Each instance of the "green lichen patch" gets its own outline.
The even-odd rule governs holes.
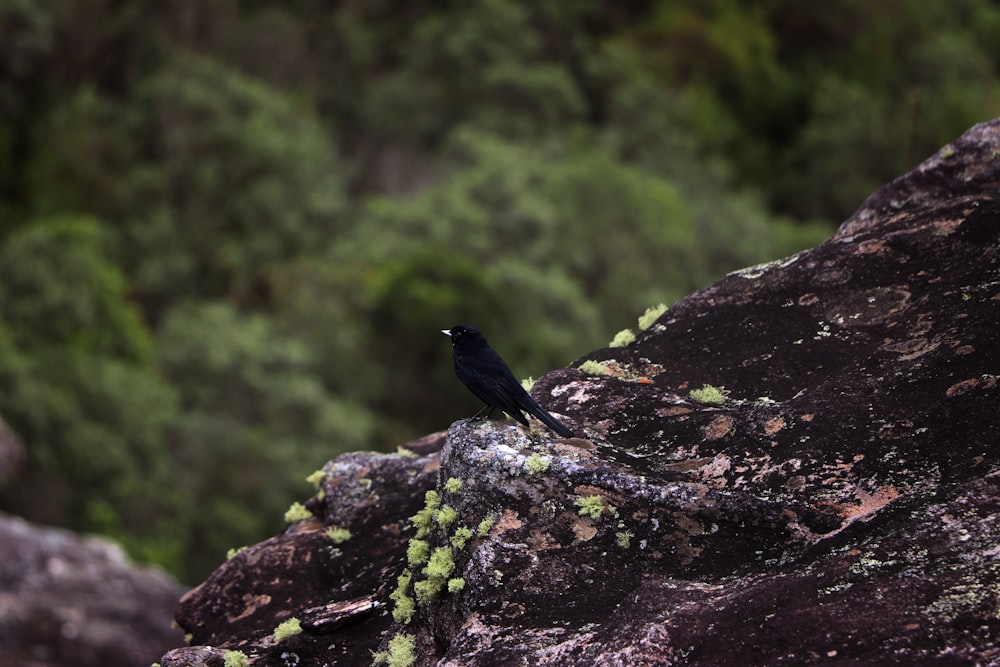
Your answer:
[[[426,579],[416,582],[413,587],[418,603],[425,604],[436,598],[445,587],[449,578],[455,568],[453,553],[451,547],[443,546],[434,549],[423,571]]]
[[[299,619],[292,617],[283,622],[276,627],[273,633],[273,638],[276,643],[280,643],[303,632]]]
[[[226,650],[224,654],[224,667],[249,667],[249,659],[247,655],[241,651],[237,650]]]
[[[442,530],[442,531],[447,532],[450,527],[455,521],[458,515],[454,507],[447,505],[442,505],[434,514],[434,520]]]
[[[615,334],[608,346],[613,348],[624,347],[634,342],[636,339],[635,333],[630,329],[624,329]]]
[[[232,548],[227,551],[227,557],[226,555],[227,560],[232,558],[241,552],[248,548],[246,546],[242,546],[240,547],[236,547]]]
[[[623,549],[627,549],[630,547],[632,538],[636,535],[631,531],[625,530],[616,533],[616,544]]]
[[[586,374],[594,376],[606,376],[615,378],[622,381],[648,384],[652,382],[651,376],[655,376],[663,371],[663,367],[659,364],[647,363],[637,366],[622,363],[612,358],[603,362],[588,359],[577,368]]]
[[[373,652],[373,665],[386,665],[390,667],[410,667],[416,663],[416,641],[413,635],[406,633],[398,633],[391,638],[388,643],[388,651]]]
[[[606,512],[614,516],[618,515],[617,508],[610,504],[607,504],[600,495],[578,497],[574,504],[578,507],[578,514],[596,520],[600,519],[603,515]]]
[[[407,550],[407,561],[411,567],[415,567],[426,564],[430,556],[430,545],[426,540],[415,538],[410,540]]]
[[[289,524],[308,519],[313,517],[313,514],[305,506],[298,502],[294,502],[284,514],[284,521]]]
[[[541,456],[537,453],[533,453],[526,461],[526,468],[529,474],[539,474],[549,469],[551,462],[549,458]]]
[[[315,489],[320,490],[322,484],[328,475],[324,470],[320,469],[315,471],[306,477],[305,480],[312,485]]]
[[[336,544],[341,544],[351,539],[352,536],[351,531],[345,528],[331,527],[324,531],[328,538]]]
[[[602,376],[612,375],[613,373],[610,367],[594,360],[587,360],[578,367],[581,371],[589,375]]]
[[[496,518],[492,516],[487,516],[480,522],[477,528],[477,534],[481,537],[486,537],[489,533],[495,523]]]
[[[409,570],[405,570],[397,579],[397,587],[389,596],[394,604],[392,615],[396,622],[407,624],[411,621],[416,609],[416,605],[414,599],[408,595],[409,586],[412,580],[412,572]]]
[[[728,393],[724,387],[717,387],[706,384],[702,388],[691,390],[688,395],[694,400],[705,405],[719,406],[725,403]]]
[[[436,510],[440,507],[441,501],[439,494],[434,490],[428,490],[425,494],[425,504],[424,508],[418,511],[410,520],[411,524],[417,529],[416,537],[421,538],[426,537],[429,533],[434,521]]]
[[[474,534],[471,528],[463,526],[456,529],[450,540],[451,544],[457,549],[463,549],[473,536]]]
[[[665,304],[660,303],[648,308],[638,319],[639,330],[644,331],[654,324],[655,322],[668,308]]]

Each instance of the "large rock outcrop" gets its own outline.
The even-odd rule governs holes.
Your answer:
[[[158,569],[134,566],[119,546],[102,538],[77,535],[65,530],[34,525],[15,517],[0,513],[0,665],[26,667],[134,667],[148,665],[165,650],[183,640],[183,634],[171,626],[171,611],[185,589]]]
[[[738,272],[674,305],[627,347],[603,349],[539,381],[533,392],[541,403],[566,416],[583,437],[554,442],[545,430],[528,432],[511,422],[456,422],[447,433],[414,445],[415,456],[352,454],[327,463],[321,492],[308,503],[316,517],[234,557],[182,601],[176,616],[196,645],[164,655],[163,665],[222,665],[226,650],[241,650],[253,665],[352,665],[376,662],[428,665],[1000,664],[1000,141],[1000,120],[977,126],[913,171],[876,192],[824,245],[789,258]]]

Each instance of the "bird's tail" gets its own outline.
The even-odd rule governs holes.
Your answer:
[[[528,399],[530,403],[527,407],[526,411],[536,417],[552,430],[562,437],[567,438],[573,437],[574,433],[567,427],[542,408],[535,400],[528,395]]]

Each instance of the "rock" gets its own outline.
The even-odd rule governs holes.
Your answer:
[[[122,549],[105,539],[79,536],[68,531],[37,526],[0,513],[0,665],[43,667],[70,665],[78,667],[132,667],[151,664],[162,652],[184,640],[181,632],[171,625],[171,613],[184,589],[160,570],[138,567],[128,561]]]
[[[447,433],[415,445],[418,457],[350,454],[327,464],[323,492],[309,503],[316,517],[236,556],[184,600],[176,616],[198,645],[171,653],[172,665],[217,664],[195,659],[225,649],[242,649],[252,665],[367,664],[370,649],[391,665],[489,665],[1000,664],[1000,240],[1000,120],[975,127],[913,171],[876,192],[823,246],[786,259],[739,271],[677,303],[626,347],[601,350],[539,380],[532,391],[544,406],[566,417],[583,437],[553,442],[544,427],[529,432],[511,422],[456,422]],[[275,627],[294,617],[300,632],[276,640]],[[351,539],[333,545],[325,529],[349,528]]]

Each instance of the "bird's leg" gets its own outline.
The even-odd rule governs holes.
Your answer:
[[[495,408],[491,405],[487,404],[478,412],[471,418],[474,421],[479,420],[484,412],[489,408],[489,412],[487,415],[487,419],[491,416]]]

